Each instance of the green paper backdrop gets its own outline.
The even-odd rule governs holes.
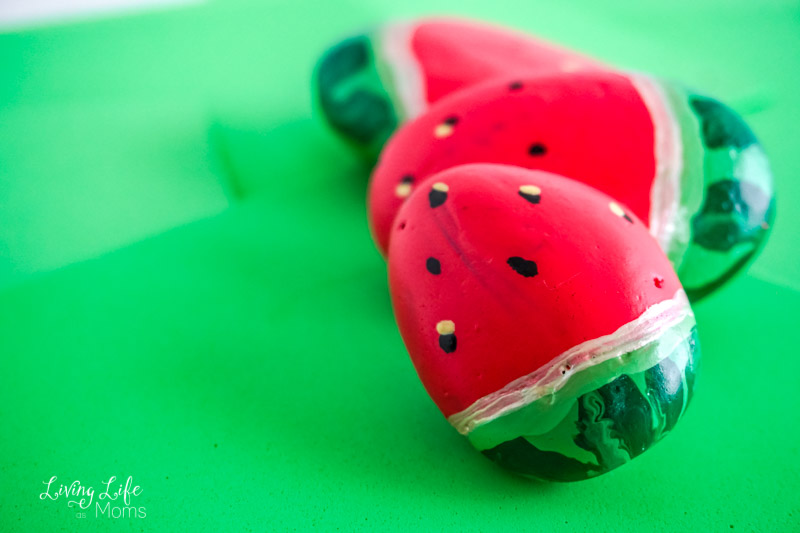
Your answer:
[[[795,1],[557,2],[418,1],[372,2],[221,1],[84,22],[8,30],[0,35],[0,531],[198,531],[337,530],[570,531],[800,531],[800,361],[795,348],[800,315],[799,211],[800,7]],[[379,21],[427,13],[456,13],[516,26],[629,68],[680,79],[731,104],[750,122],[771,157],[778,194],[777,224],[766,248],[749,272],[695,307],[704,354],[694,404],[672,434],[648,453],[609,475],[576,484],[526,482],[495,467],[449,427],[419,383],[394,324],[382,261],[369,238],[365,215],[366,169],[312,116],[309,89],[312,66],[322,49],[342,35]],[[146,507],[146,518],[95,516],[94,505],[79,519],[64,499],[40,500],[45,481],[56,475],[60,484],[78,479],[98,492],[111,475],[142,487],[131,505]]]

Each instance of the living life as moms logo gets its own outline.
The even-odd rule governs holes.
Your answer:
[[[66,500],[68,507],[76,509],[76,518],[85,518],[94,511],[95,517],[116,518],[146,518],[146,507],[133,505],[134,499],[142,494],[142,487],[133,484],[132,476],[128,476],[126,483],[115,483],[117,480],[116,476],[111,476],[108,481],[103,481],[104,491],[95,499],[96,492],[93,486],[85,486],[78,479],[68,485],[60,484],[56,490],[57,476],[52,476],[49,481],[41,482],[46,486],[46,490],[39,495],[40,500]]]

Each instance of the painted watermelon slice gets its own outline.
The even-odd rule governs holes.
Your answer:
[[[525,475],[549,480],[572,481],[600,475],[634,458],[671,431],[690,400],[699,353],[694,317],[671,265],[636,215],[627,207],[584,185],[552,174],[502,165],[464,165],[436,174],[419,186],[401,209],[393,228],[389,260],[390,287],[398,326],[423,384],[444,415],[475,447],[505,467]]]
[[[678,86],[642,75],[595,71],[544,76],[497,79],[461,91],[437,102],[427,113],[401,127],[386,146],[370,183],[369,206],[371,230],[381,252],[385,255],[397,209],[420,183],[436,172],[464,163],[490,162],[549,171],[581,181],[621,201],[646,222],[652,234],[672,262],[692,299],[701,298],[721,285],[752,258],[766,239],[774,216],[773,183],[767,159],[751,130],[740,117],[721,103]]]

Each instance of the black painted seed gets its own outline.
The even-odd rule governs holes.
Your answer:
[[[454,116],[450,116],[446,118],[445,118],[443,122],[443,123],[448,125],[453,126],[458,123],[458,117]]]
[[[546,146],[541,143],[535,143],[530,146],[528,151],[529,155],[534,156],[538,156],[545,155],[547,151]]]
[[[523,83],[519,81],[516,81],[509,84],[509,89],[513,91],[519,90],[523,88]]]
[[[413,183],[414,179],[413,175],[407,174],[401,178],[400,182],[404,184],[409,184]]]
[[[431,274],[438,275],[441,273],[441,264],[437,259],[433,257],[429,257],[426,261],[426,268]]]
[[[447,192],[441,191],[436,189],[432,189],[429,194],[429,202],[431,207],[435,208],[441,205],[446,201],[447,197]]]
[[[623,215],[623,218],[629,222],[630,223],[634,223],[633,219],[632,219],[627,213]]]
[[[531,203],[536,204],[540,203],[541,199],[541,195],[538,194],[534,195],[525,193],[521,191],[519,191],[519,195],[526,200]]]
[[[535,262],[523,259],[523,258],[514,256],[516,257],[511,257],[507,260],[507,264],[516,272],[525,277],[532,277],[538,275],[538,268]]]
[[[446,353],[451,353],[455,351],[457,344],[457,340],[455,334],[446,334],[439,336],[439,344],[442,350]]]

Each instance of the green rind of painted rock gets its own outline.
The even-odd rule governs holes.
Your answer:
[[[326,120],[340,136],[358,148],[369,158],[376,159],[383,145],[399,123],[394,104],[381,77],[373,39],[368,35],[359,35],[345,40],[332,47],[323,56],[316,67],[314,84],[318,103]]]
[[[683,187],[702,188],[702,199],[690,206],[684,205],[685,211],[691,214],[689,242],[677,270],[678,274],[690,300],[696,301],[716,290],[740,271],[753,259],[764,244],[771,229],[775,214],[773,181],[767,158],[754,133],[741,117],[727,106],[711,98],[668,84],[675,114],[683,131],[684,150],[690,152],[699,150],[702,155],[702,184],[696,185],[697,173],[690,168],[685,169],[684,174],[692,173],[691,177],[684,176]]]
[[[619,368],[613,361],[590,370],[595,374],[584,384],[593,383],[593,388],[582,387],[579,395],[571,396],[563,391],[478,427],[467,438],[490,459],[507,469],[525,476],[543,480],[568,482],[592,478],[618,467],[642,453],[671,432],[684,413],[693,395],[697,366],[700,354],[696,328],[692,319],[664,333],[657,341],[623,356],[628,363]],[[547,414],[557,414],[557,420]]]

